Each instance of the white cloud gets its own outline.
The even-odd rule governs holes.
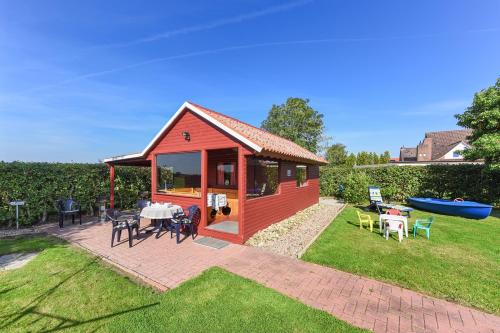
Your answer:
[[[147,43],[170,38],[179,35],[183,35],[201,31],[209,30],[220,27],[244,22],[250,20],[273,14],[286,11],[311,3],[314,0],[300,0],[280,5],[273,6],[257,11],[249,13],[238,15],[204,24],[195,25],[178,29],[167,31],[157,34],[133,40],[120,43],[113,43],[95,47],[97,48],[124,47]]]

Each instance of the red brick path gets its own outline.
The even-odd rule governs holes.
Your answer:
[[[157,239],[153,236],[142,236],[140,240],[134,240],[134,246],[130,249],[125,237],[119,245],[110,248],[110,224],[93,224],[89,225],[67,227],[61,230],[52,228],[50,231],[86,249],[152,285],[163,290],[174,287],[213,266],[219,266],[231,272],[256,281],[311,306],[328,312],[338,318],[357,326],[370,329],[376,332],[453,332],[457,333],[482,332],[500,332],[500,317],[488,314],[374,280],[298,260],[271,254],[260,249],[232,244],[220,250],[213,249],[196,244],[189,238],[177,245],[168,233]]]

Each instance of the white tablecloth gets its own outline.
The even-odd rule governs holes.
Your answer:
[[[383,221],[386,220],[392,220],[399,221],[403,222],[405,230],[405,234],[408,239],[408,224],[407,217],[403,216],[396,215],[382,214],[379,217],[379,226],[380,232],[382,232],[383,226]]]
[[[168,219],[173,218],[176,213],[183,213],[182,207],[178,205],[169,205],[163,204],[165,205],[154,205],[143,208],[139,216],[143,218],[154,219]]]

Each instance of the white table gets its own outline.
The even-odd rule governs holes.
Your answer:
[[[182,207],[178,205],[166,204],[157,205],[153,204],[153,205],[143,208],[140,213],[140,217],[154,220],[159,219],[169,219],[173,218],[175,214],[179,213],[183,213]]]
[[[383,221],[386,220],[400,221],[403,222],[405,230],[405,234],[408,239],[408,221],[407,217],[403,216],[396,215],[382,214],[380,215],[379,216],[379,228],[381,233],[382,233],[383,227]]]

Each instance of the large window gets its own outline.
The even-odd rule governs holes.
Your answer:
[[[249,158],[247,162],[247,196],[248,198],[265,196],[274,194],[277,192],[279,183],[279,164],[275,161],[256,158]]]
[[[200,152],[191,152],[188,153],[159,154],[156,158],[157,176],[157,191],[161,193],[201,196],[201,159]]]
[[[297,165],[296,168],[296,186],[298,187],[302,187],[307,185],[307,166],[303,165]]]

